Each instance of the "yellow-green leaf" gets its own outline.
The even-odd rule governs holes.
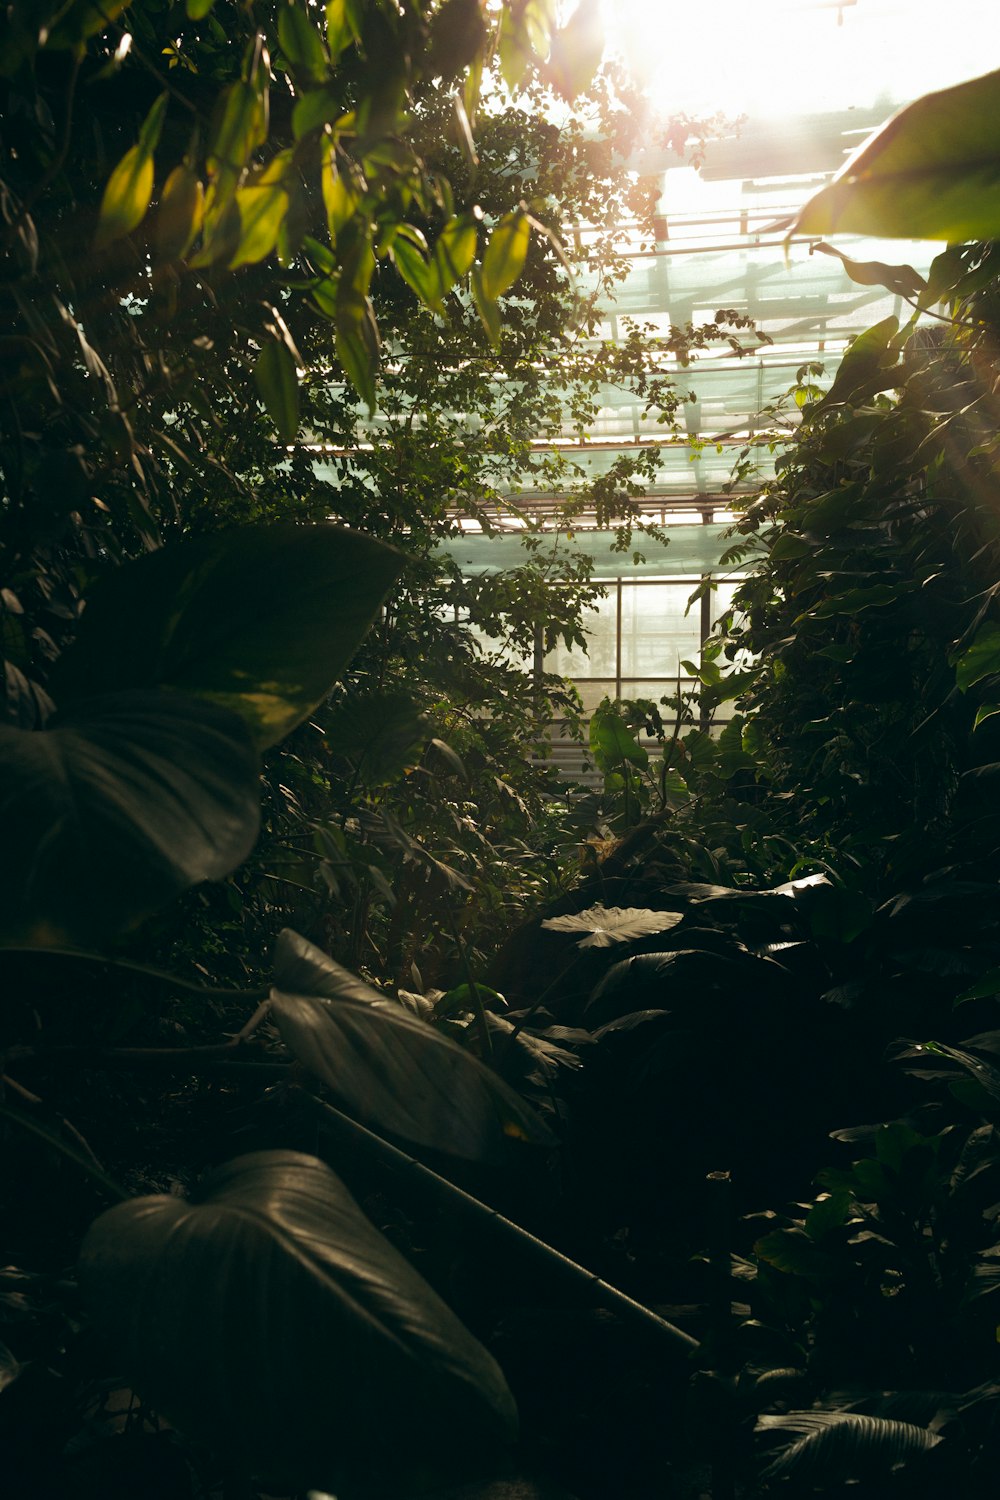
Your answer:
[[[363,0],[330,0],[326,7],[327,39],[331,55],[334,60],[352,43],[360,40],[363,20]]]
[[[790,233],[798,234],[846,232],[894,237],[941,239],[955,242],[1000,237],[1000,70],[925,96],[898,112],[845,165],[834,179],[803,206]]]
[[[399,273],[423,303],[436,311],[442,311],[438,281],[426,253],[426,244],[421,233],[404,224],[398,228],[392,243],[390,253]]]
[[[548,76],[554,88],[567,100],[572,100],[590,84],[602,60],[605,42],[605,30],[599,0],[581,0],[566,25],[553,36],[547,70]]]
[[[478,246],[478,227],[476,218],[471,213],[451,218],[445,225],[434,247],[434,268],[441,298],[468,272],[474,260]]]
[[[95,240],[95,248],[100,249],[132,231],[143,219],[151,198],[154,178],[153,157],[137,144],[128,151],[112,172],[103,194]]]
[[[170,172],[161,194],[155,229],[157,255],[162,260],[177,259],[186,253],[200,230],[204,208],[204,189],[198,177],[185,163]]]
[[[283,180],[291,161],[292,151],[285,151],[278,154],[267,167],[236,193],[236,203],[240,213],[241,227],[239,246],[229,263],[231,268],[258,262],[266,257],[275,246],[283,219],[288,209],[289,199]]]
[[[228,264],[236,253],[239,245],[242,229],[240,212],[235,199],[215,196],[211,191],[207,196],[203,221],[201,249],[188,261],[192,268],[202,268],[219,262]]]
[[[493,347],[499,350],[501,338],[501,326],[499,312],[495,300],[488,296],[483,287],[481,267],[476,263],[471,269],[471,288],[476,309],[485,330]]]
[[[520,275],[524,265],[530,241],[530,223],[525,210],[517,209],[504,216],[494,228],[482,261],[482,290],[488,299],[494,300],[508,290]]]
[[[339,169],[334,143],[329,142],[324,151],[321,180],[324,203],[327,214],[331,238],[335,243],[348,223],[352,220],[360,204],[363,193],[363,184]]]
[[[211,11],[214,4],[214,0],[187,0],[186,7],[186,12],[189,18],[193,20],[197,20],[205,18]]]
[[[254,370],[254,379],[263,403],[277,430],[280,442],[288,444],[293,441],[298,431],[299,415],[299,398],[297,374],[293,357],[284,342],[274,340],[263,347]]]

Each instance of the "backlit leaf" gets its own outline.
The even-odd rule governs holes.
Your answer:
[[[336,348],[338,358],[350,382],[372,411],[377,403],[375,382],[379,358],[379,337],[371,302],[368,296],[344,295],[341,287],[337,299]]]
[[[531,230],[528,215],[520,208],[503,217],[494,228],[482,259],[481,285],[483,294],[489,299],[494,300],[505,293],[519,277],[523,269],[529,247]]]
[[[409,1488],[408,1479],[458,1443],[465,1454],[505,1443],[516,1434],[516,1409],[498,1366],[430,1287],[366,1219],[340,1180],[320,1160],[286,1150],[247,1155],[214,1170],[188,1201],[165,1195],[134,1199],[103,1214],[90,1228],[81,1253],[80,1274],[85,1300],[121,1366],[149,1402],[192,1441],[220,1454],[240,1473],[251,1473],[282,1494],[314,1487],[354,1494],[389,1485],[395,1494]]]
[[[328,0],[326,7],[327,39],[331,55],[334,60],[352,43],[360,40],[364,15],[363,0]]]
[[[142,221],[150,202],[154,179],[154,167],[152,155],[136,145],[129,150],[114,169],[106,185],[102,199],[94,242],[95,248],[100,249],[129,233]]]
[[[790,232],[796,235],[840,232],[960,242],[1000,237],[1000,71],[927,95],[902,109],[851,157],[834,179],[803,205]]]
[[[355,1116],[375,1128],[437,1150],[475,1160],[503,1160],[505,1136],[547,1146],[556,1144],[548,1129],[503,1081],[475,1057],[398,1003],[364,983],[295,933],[285,929],[279,938],[275,961],[272,1013],[284,1042],[306,1068],[333,1090]]]

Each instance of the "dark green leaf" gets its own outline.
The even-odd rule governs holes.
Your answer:
[[[307,10],[294,0],[279,11],[278,28],[280,46],[289,60],[314,80],[321,80],[326,74],[328,58],[323,42]]]
[[[987,621],[978,630],[973,640],[956,658],[956,683],[960,690],[965,691],[976,683],[987,677],[1000,674],[1000,625]]]
[[[363,0],[328,0],[326,7],[327,39],[331,55],[334,60],[352,43],[361,39],[364,14]]]
[[[254,371],[254,380],[265,407],[276,427],[279,439],[283,443],[288,444],[294,441],[299,425],[299,397],[297,373],[294,358],[283,341],[273,340],[265,345],[258,358]]]
[[[76,644],[61,663],[60,692],[75,699],[121,688],[160,684],[209,697],[244,716],[262,747],[278,742],[319,703],[359,646],[403,560],[394,550],[359,533],[324,525],[299,527],[287,523],[180,542],[114,570],[90,598]]]
[[[4,859],[0,868],[0,932],[5,940],[49,944],[98,942],[133,925],[191,884],[226,875],[249,854],[258,830],[257,758],[243,721],[228,710],[179,693],[134,691],[110,695],[56,720],[45,731],[27,732],[0,726],[0,812],[4,828]]]
[[[605,773],[620,770],[626,763],[645,769],[648,764],[648,753],[637,741],[626,724],[620,712],[611,705],[602,705],[595,710],[590,723],[589,739],[590,749],[598,768]]]
[[[280,936],[276,953],[273,1015],[285,1043],[299,1060],[342,1099],[351,1112],[375,1128],[434,1149],[471,1159],[503,1159],[504,1137],[550,1146],[556,1143],[547,1129],[509,1087],[477,1059],[396,1002],[374,990],[287,928]]]
[[[340,1180],[320,1161],[291,1151],[250,1154],[217,1169],[199,1186],[192,1203],[168,1196],[145,1197],[117,1206],[94,1222],[83,1245],[79,1270],[86,1300],[121,1365],[146,1398],[192,1441],[221,1454],[238,1472],[253,1474],[283,1492],[319,1488],[351,1491],[394,1482],[401,1492],[410,1477],[458,1442],[465,1452],[506,1442],[516,1433],[516,1410],[498,1366],[425,1282],[364,1217]]]

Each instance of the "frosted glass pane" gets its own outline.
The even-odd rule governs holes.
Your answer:
[[[622,676],[668,679],[676,676],[680,660],[693,658],[698,651],[700,642],[700,611],[697,605],[687,613],[691,584],[664,584],[647,585],[629,584],[622,586]]]
[[[616,675],[616,604],[615,591],[612,586],[607,597],[597,601],[595,609],[588,609],[584,617],[585,631],[588,638],[588,653],[577,647],[568,650],[562,642],[545,657],[545,670],[558,673],[575,681],[594,677],[609,677],[613,680]]]

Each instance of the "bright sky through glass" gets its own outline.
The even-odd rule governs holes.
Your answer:
[[[642,81],[655,107],[664,113],[747,115],[756,118],[898,103],[1000,67],[1000,2],[993,0],[859,0],[839,6],[832,0],[603,0],[609,45],[623,55],[634,75]]]

